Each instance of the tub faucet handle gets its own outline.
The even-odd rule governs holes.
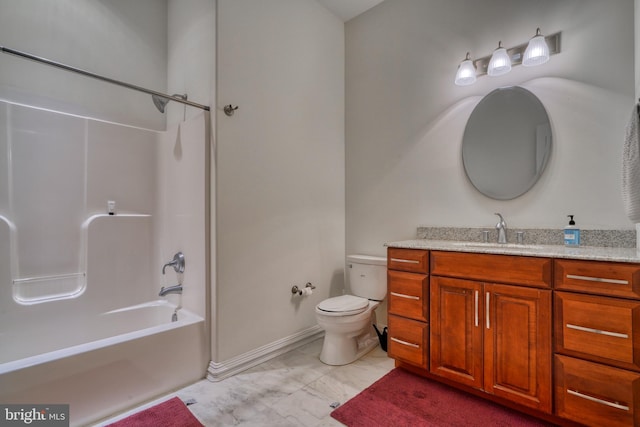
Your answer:
[[[177,252],[179,253],[176,253],[171,261],[165,264],[162,268],[162,274],[165,274],[165,270],[167,266],[172,267],[176,273],[183,273],[185,270],[185,258],[182,252]]]

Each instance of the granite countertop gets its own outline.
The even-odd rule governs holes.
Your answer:
[[[440,240],[417,239],[413,240],[398,241],[385,243],[385,246],[395,248],[419,249],[477,253],[512,255],[586,260],[609,261],[633,263],[640,263],[640,251],[635,248],[585,246],[575,247],[569,247],[557,245],[507,244],[483,243],[479,242]]]

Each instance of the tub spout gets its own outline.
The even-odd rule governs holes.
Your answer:
[[[165,296],[165,295],[173,293],[178,294],[182,294],[183,289],[182,285],[177,285],[173,286],[167,287],[162,287],[159,293],[159,296]]]

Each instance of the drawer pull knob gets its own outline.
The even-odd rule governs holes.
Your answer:
[[[582,280],[586,281],[606,283],[625,285],[629,284],[629,280],[611,279],[603,278],[586,276],[567,274],[566,277],[568,279]]]
[[[390,292],[390,295],[402,298],[414,300],[420,300],[420,297],[416,296],[408,295],[394,292]]]
[[[395,258],[391,258],[391,261],[394,262],[405,263],[414,264],[418,264],[421,262],[417,260],[411,260]]]
[[[389,338],[393,341],[403,345],[415,348],[419,348],[421,347],[417,344],[412,343],[398,339],[394,337]]]
[[[588,395],[579,392],[571,389],[567,389],[567,393],[584,399],[598,403],[618,409],[629,411],[629,406],[622,405],[617,403],[611,402]]]
[[[600,330],[592,328],[589,328],[567,323],[566,326],[567,328],[587,332],[604,335],[608,336],[621,338],[628,339],[629,335],[627,334],[612,332]]]

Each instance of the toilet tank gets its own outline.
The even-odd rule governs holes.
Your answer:
[[[366,255],[355,254],[347,256],[347,273],[350,293],[354,295],[372,300],[381,301],[386,297],[387,289],[386,258],[382,257]]]

